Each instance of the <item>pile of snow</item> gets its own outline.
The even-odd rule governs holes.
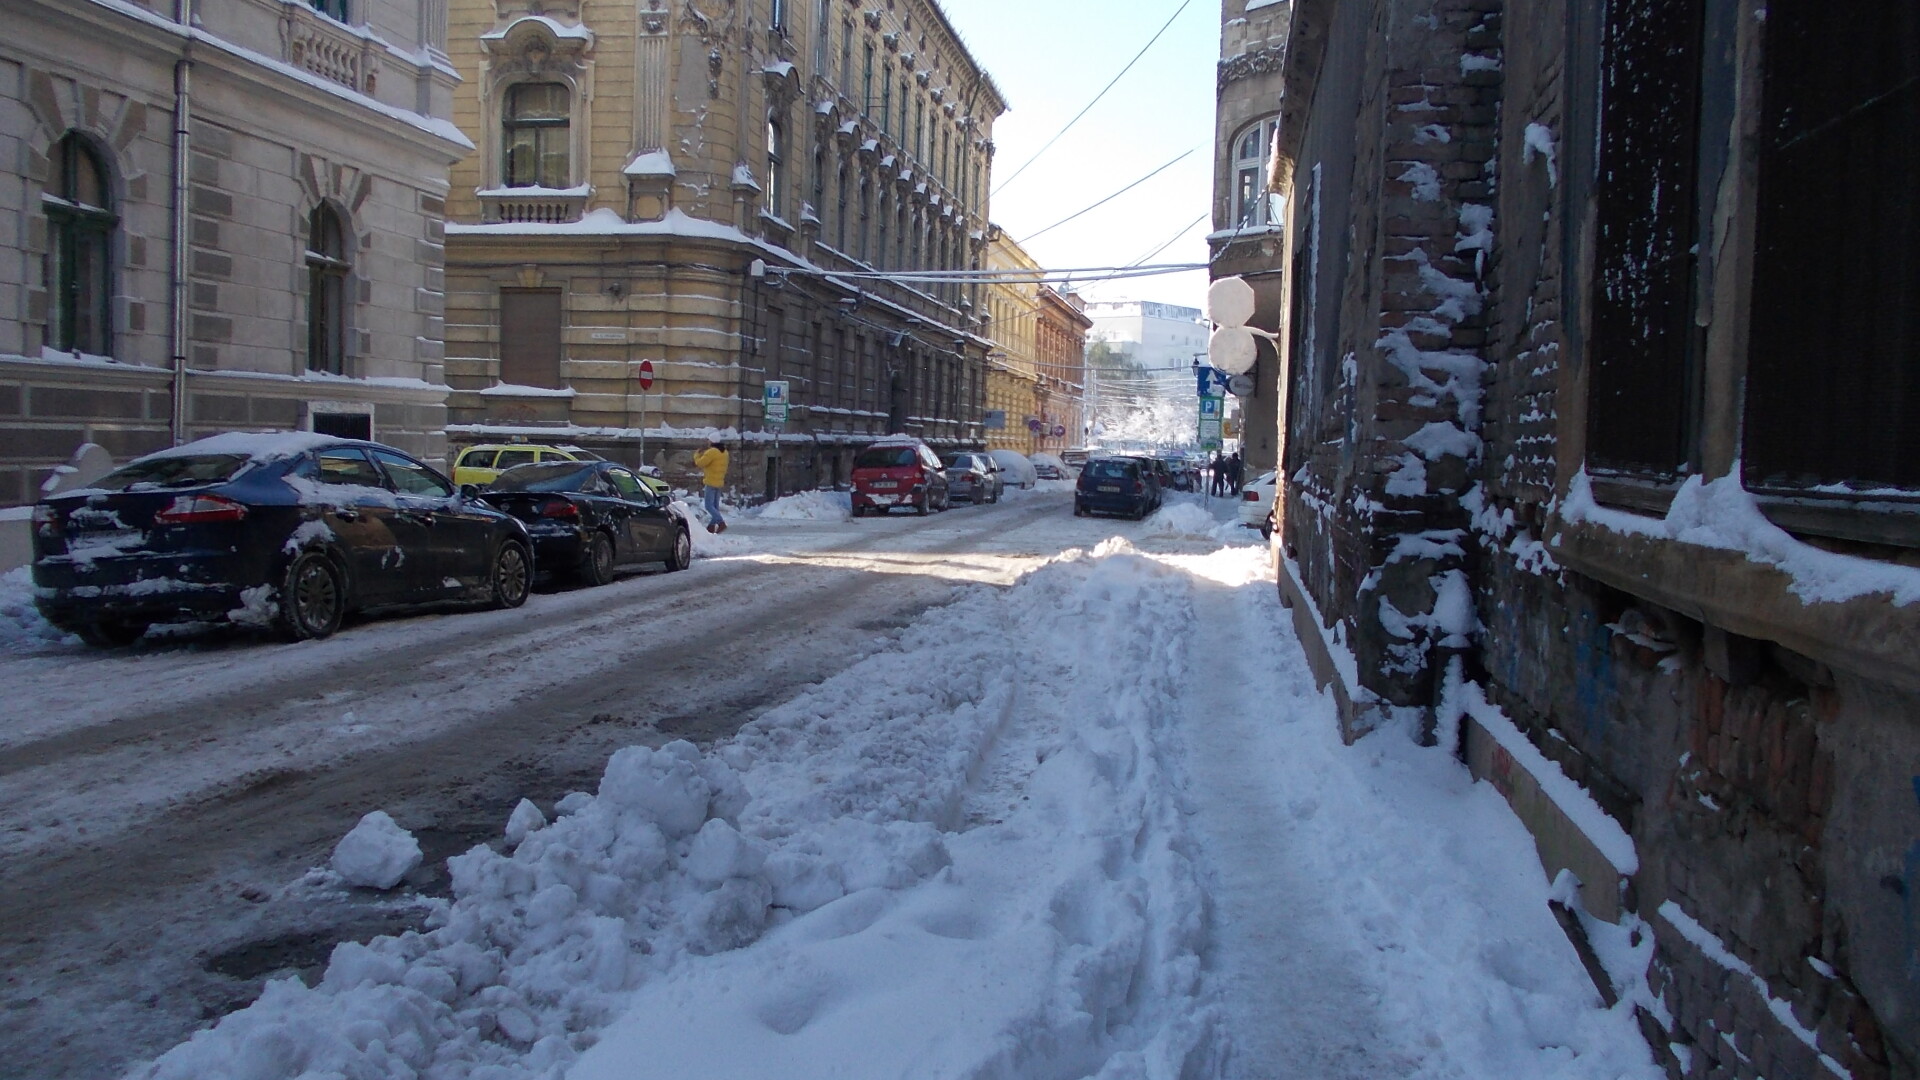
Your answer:
[[[1355,1075],[1657,1077],[1627,1012],[1603,1012],[1550,915],[1527,838],[1493,790],[1472,783],[1455,759],[1390,735],[1342,747],[1327,698],[1315,691],[1257,550],[1156,559],[1117,539],[1048,562],[1008,588],[969,587],[845,671],[765,713],[707,753],[686,742],[616,752],[595,791],[514,809],[501,842],[451,859],[452,899],[434,902],[427,931],[338,946],[317,986],[289,978],[133,1075],[151,1080],[230,1076],[520,1080],[950,1076],[1217,1077],[1235,1040],[1208,954],[1216,940],[1206,882],[1235,874],[1297,873],[1293,894],[1254,891],[1257,905],[1288,924],[1310,896],[1335,909],[1313,925],[1340,944],[1338,971],[1354,972],[1359,1028],[1336,1015],[1313,1029],[1333,1047],[1377,1029],[1393,1069]],[[1196,723],[1227,724],[1225,756],[1274,792],[1231,797],[1213,822],[1256,848],[1256,858],[1222,862],[1220,834],[1196,834],[1194,799],[1228,790],[1183,774]],[[1242,959],[1263,977],[1284,978],[1299,959],[1276,947]],[[1224,659],[1258,640],[1270,642],[1236,671]]]
[[[708,532],[708,517],[702,504],[696,499],[679,499],[669,504],[668,509],[688,523],[694,559],[704,559],[744,554],[754,551],[754,546],[743,537]],[[729,519],[729,527],[743,512],[722,502],[722,514]]]
[[[0,575],[0,651],[19,651],[45,644],[76,642],[76,638],[55,628],[42,617],[33,603],[33,587],[30,567],[19,567]]]
[[[801,492],[772,501],[760,509],[758,516],[765,520],[808,521],[845,521],[851,518],[851,495],[845,492],[816,490]]]
[[[409,873],[421,864],[423,856],[416,839],[383,811],[376,810],[369,813],[339,842],[331,856],[330,867],[347,885],[385,890],[394,888]]]
[[[1210,537],[1221,522],[1205,509],[1193,502],[1181,501],[1167,503],[1147,519],[1142,530],[1145,535],[1153,536]]]

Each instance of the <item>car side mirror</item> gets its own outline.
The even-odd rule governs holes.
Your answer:
[[[467,483],[459,486],[459,495],[462,500],[469,501],[477,500],[479,493],[479,488],[476,484]]]

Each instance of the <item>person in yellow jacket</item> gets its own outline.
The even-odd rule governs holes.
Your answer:
[[[701,470],[703,478],[703,505],[709,517],[708,531],[714,533],[725,532],[727,525],[720,512],[719,504],[721,491],[726,481],[730,460],[730,456],[718,438],[711,440],[708,447],[696,453],[693,462]]]

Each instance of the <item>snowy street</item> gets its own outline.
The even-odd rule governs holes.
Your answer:
[[[830,496],[806,495],[738,516],[686,574],[641,574],[600,589],[544,588],[520,611],[425,613],[352,625],[331,640],[297,645],[205,629],[96,653],[37,624],[15,575],[0,594],[0,675],[13,706],[0,736],[0,796],[12,810],[0,843],[0,1057],[18,1077],[693,1077],[1657,1078],[1628,1004],[1606,1010],[1547,906],[1550,891],[1528,837],[1500,797],[1449,756],[1387,730],[1346,748],[1301,656],[1257,533],[1227,523],[1233,506],[1183,495],[1146,523],[1072,517],[1066,485],[1047,484],[994,505],[853,522]],[[393,892],[351,887],[327,864],[336,843],[375,809],[411,832],[425,858]]]

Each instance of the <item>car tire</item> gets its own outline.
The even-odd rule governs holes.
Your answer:
[[[98,648],[120,648],[128,646],[139,640],[144,635],[150,624],[139,620],[92,620],[75,625],[70,629],[87,645]]]
[[[282,630],[292,641],[317,640],[331,636],[340,626],[346,610],[346,585],[342,574],[329,558],[316,550],[297,555],[288,567],[281,592],[279,617]]]
[[[692,548],[689,531],[684,527],[677,529],[669,557],[666,561],[666,569],[671,573],[688,569],[692,561]]]
[[[508,541],[502,543],[496,552],[489,575],[489,595],[488,606],[495,609],[507,609],[516,608],[524,604],[530,591],[533,568],[526,548],[518,542]]]
[[[916,514],[920,516],[927,516],[931,507],[931,495],[929,490],[923,490],[915,505]]]
[[[586,585],[598,587],[608,584],[615,578],[615,554],[613,542],[606,534],[596,531],[590,535],[587,547],[577,574]]]

